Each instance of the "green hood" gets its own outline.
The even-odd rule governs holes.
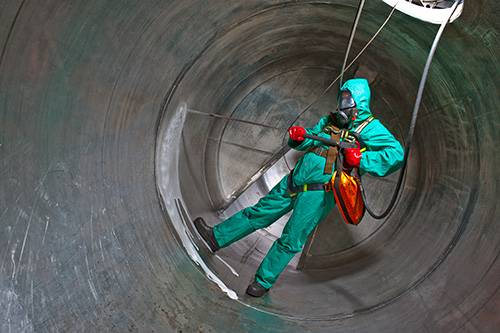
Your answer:
[[[351,93],[353,98],[357,105],[357,108],[359,112],[357,117],[353,125],[355,127],[368,118],[372,115],[369,107],[371,94],[370,90],[369,85],[366,79],[359,78],[346,81],[340,89],[348,89]]]

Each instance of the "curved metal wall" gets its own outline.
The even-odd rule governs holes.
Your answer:
[[[500,247],[497,203],[498,179],[499,78],[497,13],[500,6],[493,0],[466,2],[463,15],[446,29],[431,67],[413,143],[405,185],[396,209],[382,222],[367,217],[357,228],[343,224],[334,210],[318,228],[301,257],[295,258],[268,294],[259,300],[243,294],[267,248],[279,234],[283,221],[212,255],[194,233],[190,220],[201,214],[213,225],[241,207],[252,204],[289,170],[296,156],[283,150],[287,132],[208,117],[201,113],[216,113],[285,129],[294,124],[310,126],[335,104],[336,85],[302,115],[303,111],[339,73],[358,1],[218,1],[81,1],[41,3],[23,0],[0,3],[0,88],[1,231],[0,235],[2,331],[80,331],[105,330],[198,331],[489,332],[500,326]],[[361,76],[371,79],[372,111],[404,145],[419,81],[437,26],[418,21],[396,12],[387,26],[347,73],[346,78]],[[370,1],[362,14],[351,57],[362,49],[391,11],[382,1]],[[383,179],[365,177],[370,201],[378,211],[387,205],[396,175]]]

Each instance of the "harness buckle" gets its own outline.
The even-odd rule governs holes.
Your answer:
[[[328,182],[324,184],[324,188],[325,192],[329,192],[333,190],[332,183],[330,182]]]

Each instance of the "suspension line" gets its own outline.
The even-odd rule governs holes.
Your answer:
[[[360,2],[358,6],[356,17],[353,24],[350,35],[348,45],[346,51],[344,60],[341,72],[341,78],[340,76],[339,86],[342,86],[343,78],[343,76],[350,51],[350,50],[355,34],[359,20],[365,1],[366,0],[360,0]]]

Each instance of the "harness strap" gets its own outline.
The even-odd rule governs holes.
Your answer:
[[[359,133],[374,119],[374,116],[371,116],[368,118],[359,125],[358,126],[354,131],[354,132]]]
[[[336,164],[337,174],[334,181],[334,186],[339,186],[340,176],[342,169],[342,163],[338,151],[339,151],[338,147],[331,147],[327,150],[314,146],[307,151],[312,152],[327,159],[325,169],[325,173],[332,174],[334,164]],[[333,191],[331,182],[321,183],[305,184],[301,186],[293,186],[293,171],[292,169],[287,181],[287,192],[294,201],[298,193],[314,190],[315,191]],[[349,132],[345,132],[333,126],[329,125],[328,131],[331,135],[331,139],[340,142],[340,136],[346,137]],[[371,116],[360,124],[353,132],[357,134],[361,132],[375,117]]]
[[[313,190],[316,191],[325,191],[325,184],[323,183],[303,184],[305,185],[293,187],[293,171],[292,169],[288,178],[287,183],[287,193],[289,194],[293,202],[296,198],[296,195],[299,193]]]
[[[306,151],[307,153],[311,152],[318,156],[320,156],[326,158],[328,150],[325,149],[320,147],[314,146],[313,146]]]
[[[326,153],[326,162],[324,172],[326,174],[332,174],[334,165],[339,151],[337,147],[329,147],[329,148]],[[330,134],[331,140],[335,141],[340,142],[341,130],[338,128],[334,126],[330,125],[331,129]]]
[[[375,118],[371,116],[365,120],[352,131],[341,130],[331,125],[329,125],[323,129],[324,132],[331,135],[332,140],[340,142],[339,138],[351,143],[358,140],[362,147],[363,146],[360,150],[362,152],[366,150],[366,147],[364,147],[364,142],[362,138],[359,133]],[[333,170],[333,165],[336,160],[336,154],[338,153],[338,149],[325,149],[317,146],[312,146],[305,152],[311,152],[319,156],[326,158],[328,157],[328,153],[330,152],[330,159],[327,163],[325,168],[325,173],[332,173],[327,171]],[[332,134],[336,134],[336,137],[332,137]],[[329,151],[332,150],[333,153]],[[326,170],[327,168],[330,170]]]

